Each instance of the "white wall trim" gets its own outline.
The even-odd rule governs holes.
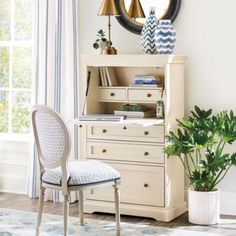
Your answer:
[[[221,190],[221,204],[220,202],[221,206],[221,214],[228,215],[236,215],[236,192],[222,192]]]
[[[24,177],[18,176],[0,175],[0,192],[4,192],[20,194],[26,194],[26,178]]]

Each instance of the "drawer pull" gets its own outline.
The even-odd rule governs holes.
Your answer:
[[[115,93],[113,92],[109,94],[111,95],[110,96],[114,97],[115,95]]]
[[[106,133],[107,131],[108,130],[104,129],[103,128],[102,133]]]
[[[108,150],[104,149],[103,148],[102,153],[106,153],[107,151]]]
[[[149,133],[150,132],[146,131],[145,130],[144,135],[148,135]]]
[[[125,126],[122,128],[125,130],[128,128]]]
[[[151,93],[148,93],[147,96],[148,97],[150,98],[152,95]]]
[[[145,188],[149,187],[149,186],[146,182],[144,185]]]
[[[149,152],[144,152],[144,156],[148,156],[149,154]]]

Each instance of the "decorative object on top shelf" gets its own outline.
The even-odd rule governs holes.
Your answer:
[[[170,19],[173,23],[176,18],[179,12],[181,4],[181,0],[127,0],[116,0],[117,7],[119,11],[120,15],[120,16],[116,17],[119,23],[125,28],[131,32],[140,35],[144,24],[146,20],[145,17],[143,18],[142,14],[137,14],[138,12],[141,13],[141,8],[144,14],[144,15],[148,16],[149,10],[151,6],[156,8],[156,16],[157,20],[166,19]],[[135,10],[135,14],[130,14],[132,13],[131,9],[138,9],[134,6],[136,5],[139,7],[139,11]]]
[[[171,20],[160,20],[155,33],[155,41],[156,49],[158,54],[172,54],[175,46],[176,38],[176,32],[171,23]]]
[[[143,10],[141,2],[138,0],[132,0],[130,6],[128,13],[131,18],[135,20],[137,18],[146,18],[145,14]]]
[[[147,54],[152,54],[156,53],[155,36],[155,31],[157,27],[158,23],[155,14],[155,8],[150,8],[150,10],[149,15],[145,24],[143,27],[143,29],[141,35],[141,42],[142,50]]]
[[[113,47],[111,45],[111,16],[118,16],[119,14],[119,12],[116,6],[115,1],[116,0],[103,0],[103,2],[98,14],[98,15],[103,16],[108,16],[108,29],[109,35],[108,46],[106,46],[104,50],[104,54],[108,55],[112,55],[117,54],[117,50]]]
[[[220,210],[219,209],[219,192],[216,188],[219,182],[221,182],[231,167],[236,165],[236,153],[229,153],[224,151],[225,145],[230,145],[236,141],[236,116],[231,110],[230,112],[224,111],[212,116],[212,110],[205,111],[195,106],[195,111],[192,111],[192,116],[178,120],[177,123],[179,128],[176,133],[170,132],[167,136],[168,143],[165,152],[170,156],[178,156],[180,159],[185,169],[191,188],[188,193],[189,207],[189,222],[196,224],[209,225],[218,223]]]
[[[100,30],[99,30],[97,34],[97,38],[93,45],[94,48],[97,49],[97,53],[100,55],[103,54],[103,51],[105,47],[108,43],[108,41],[105,37],[105,33],[102,29]]]

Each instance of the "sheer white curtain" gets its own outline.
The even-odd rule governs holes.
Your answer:
[[[72,142],[71,159],[77,159],[78,157],[77,147],[78,137],[78,130],[71,122],[73,118],[78,116],[77,91],[77,57],[78,53],[77,46],[77,32],[78,26],[77,15],[77,0],[34,0],[34,13],[35,18],[34,25],[34,89],[32,100],[32,104],[45,104],[57,110],[68,121],[72,135]],[[34,142],[32,137],[29,162],[28,181],[28,194],[30,198],[36,198],[38,195],[38,190],[39,176],[37,154],[35,148]],[[48,191],[46,194],[46,200],[60,201],[60,194],[55,191]],[[72,196],[73,200],[74,200],[76,196]]]

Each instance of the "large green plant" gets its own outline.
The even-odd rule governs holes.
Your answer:
[[[225,152],[225,148],[226,144],[232,144],[236,139],[236,117],[233,112],[222,111],[216,115],[212,115],[212,109],[206,111],[199,108],[200,107],[195,106],[195,111],[192,111],[190,117],[177,120],[178,128],[176,133],[171,132],[166,136],[168,143],[164,151],[170,156],[174,155],[179,157],[185,169],[188,178],[189,178],[191,187],[196,191],[213,191],[216,189],[216,185],[224,178],[231,166],[236,165],[236,153],[229,153]]]

